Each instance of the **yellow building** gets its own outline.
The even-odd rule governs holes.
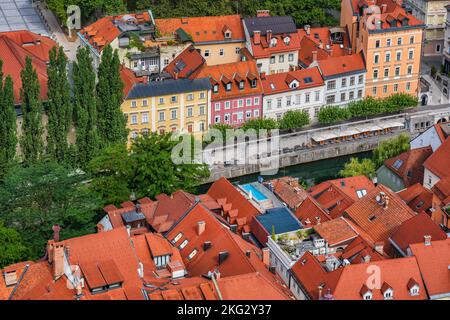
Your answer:
[[[141,134],[145,134],[151,131],[160,133],[171,132],[188,133],[198,136],[207,131],[210,106],[210,93],[211,85],[209,79],[205,78],[191,80],[185,79],[170,80],[146,83],[139,83],[135,84],[126,97],[121,107],[123,112],[127,118],[127,126],[130,131],[129,139],[134,138]]]

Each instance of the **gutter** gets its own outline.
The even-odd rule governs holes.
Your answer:
[[[218,284],[215,277],[215,276],[214,272],[211,277],[212,280],[215,288],[219,297],[219,300],[223,300],[223,298],[220,291]]]

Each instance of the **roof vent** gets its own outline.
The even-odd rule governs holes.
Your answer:
[[[219,253],[218,258],[218,264],[220,265],[227,259],[229,255],[228,251],[223,251]]]
[[[204,242],[203,246],[203,250],[206,251],[212,247],[212,245],[211,241],[208,241]]]

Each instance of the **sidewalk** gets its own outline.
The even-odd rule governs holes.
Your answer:
[[[445,97],[446,96],[442,93],[442,89],[438,85],[434,79],[428,74],[423,74],[421,77],[429,83],[430,85],[431,102],[429,102],[430,105],[434,105],[443,104],[449,103],[449,99]]]

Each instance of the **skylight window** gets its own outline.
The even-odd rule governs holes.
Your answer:
[[[313,81],[311,77],[306,77],[305,79],[304,77],[304,82],[307,83],[312,83]]]
[[[275,89],[275,85],[272,83],[271,82],[270,86],[273,91]]]
[[[356,191],[358,198],[362,198],[363,197],[367,194],[367,190],[365,189],[360,189],[362,190],[358,190]]]
[[[197,254],[198,250],[196,249],[195,249],[188,255],[188,259],[190,260],[194,258],[193,257]]]
[[[399,170],[401,167],[403,163],[403,161],[399,159],[398,159],[394,162],[393,167],[394,169]]]
[[[181,232],[179,233],[175,236],[175,237],[172,241],[171,240],[172,244],[174,244],[180,240],[183,235],[183,233]]]

